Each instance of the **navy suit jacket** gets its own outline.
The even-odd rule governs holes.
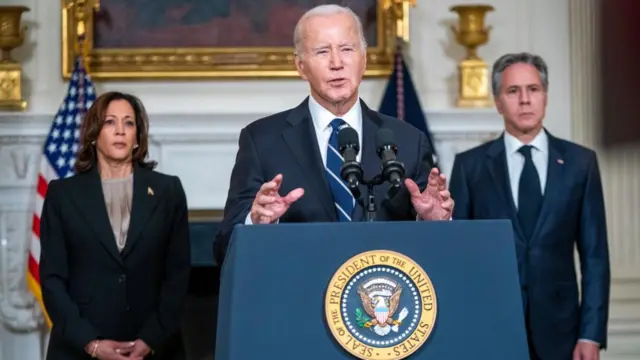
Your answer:
[[[126,245],[122,252],[118,251],[106,207],[99,173],[95,165],[91,170],[67,178],[50,181],[44,203],[40,226],[41,251],[39,272],[44,303],[53,323],[47,353],[46,360],[77,360],[90,359],[83,349],[93,339],[104,339],[122,341],[142,340],[154,350],[155,355],[144,359],[167,360],[184,359],[186,355],[180,328],[182,308],[187,292],[191,269],[187,201],[181,182],[178,178],[137,166],[134,171],[131,216]]]
[[[239,137],[239,148],[230,181],[230,185],[224,211],[224,217],[217,233],[214,245],[214,256],[221,265],[234,227],[244,223],[259,188],[278,174],[283,174],[283,181],[279,193],[283,196],[295,188],[302,187],[306,192],[280,219],[280,223],[295,222],[334,222],[338,220],[333,198],[325,173],[311,115],[308,110],[308,98],[296,107],[255,121],[242,130]],[[429,172],[433,165],[433,154],[424,134],[408,123],[372,110],[361,100],[362,116],[362,162],[365,178],[370,179],[381,171],[381,163],[375,149],[375,133],[380,128],[386,128],[392,131],[398,144],[397,159],[404,163],[406,177],[413,179],[421,189],[425,188]],[[416,214],[411,203],[409,194],[404,186],[392,196],[387,196],[387,186],[380,186],[375,189],[377,209],[377,220],[385,221],[402,220],[416,220]],[[357,205],[352,216],[353,221],[363,221],[364,213],[362,207]],[[365,196],[365,189],[360,189]]]
[[[514,236],[524,307],[528,311],[530,335],[537,354],[544,359],[569,359],[578,339],[589,339],[597,342],[606,349],[610,283],[610,269],[603,193],[596,154],[590,149],[549,135],[549,155],[547,179],[542,209],[532,238],[528,242],[524,237],[518,219],[509,181],[506,154],[503,136],[457,155],[454,162],[450,183],[450,191],[455,202],[454,219],[511,219],[514,230]],[[574,248],[576,244],[579,254],[582,278],[581,283],[582,295],[580,300],[574,261]]]

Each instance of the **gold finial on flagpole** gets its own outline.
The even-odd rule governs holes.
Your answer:
[[[74,43],[74,54],[81,56],[85,70],[89,73],[89,67],[90,63],[89,59],[91,50],[93,46],[94,11],[99,11],[100,7],[99,0],[64,0],[64,5],[68,10],[72,11],[75,21],[77,38],[73,39]]]
[[[392,18],[395,19],[395,23],[396,37],[405,43],[409,43],[409,6],[415,7],[417,4],[417,0],[380,0],[383,11],[391,11]]]

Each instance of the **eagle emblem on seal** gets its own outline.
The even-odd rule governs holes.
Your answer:
[[[405,319],[409,312],[406,306],[401,310],[397,319],[393,318],[400,305],[400,300],[403,289],[401,285],[392,279],[385,277],[377,277],[365,281],[358,287],[358,291],[364,311],[360,308],[355,309],[356,321],[359,327],[371,329],[380,336],[384,336],[390,333],[391,331],[398,332],[403,320]]]

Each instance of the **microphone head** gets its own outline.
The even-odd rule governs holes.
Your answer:
[[[359,141],[358,134],[356,130],[348,126],[344,126],[343,128],[339,130],[338,137],[338,141],[339,151],[342,153],[344,149],[349,147],[355,149],[356,153],[359,151]]]
[[[392,148],[395,152],[396,148],[395,140],[393,132],[390,129],[382,128],[376,132],[376,138],[375,140],[376,148],[380,151],[385,148]]]

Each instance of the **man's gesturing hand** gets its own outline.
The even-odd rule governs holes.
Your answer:
[[[276,221],[289,209],[290,205],[303,196],[304,192],[303,188],[297,188],[289,192],[285,197],[280,196],[278,192],[283,179],[282,175],[278,174],[269,182],[263,184],[257,194],[251,208],[251,221],[255,224],[268,224]]]
[[[449,191],[446,188],[446,179],[444,175],[440,173],[437,168],[433,168],[428,176],[427,185],[424,191],[420,192],[418,185],[414,181],[409,178],[405,179],[405,185],[411,195],[411,201],[418,216],[423,220],[446,220],[451,219],[454,206],[454,202]]]

